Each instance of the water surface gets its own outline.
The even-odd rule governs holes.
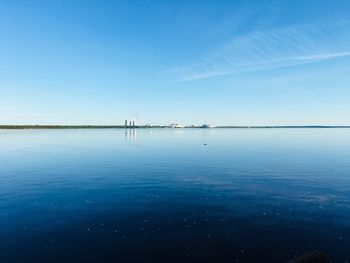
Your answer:
[[[0,130],[0,262],[245,262],[284,262],[296,256],[316,249],[326,252],[336,262],[349,262],[350,255],[350,129],[140,129],[134,130],[114,129],[92,130]]]

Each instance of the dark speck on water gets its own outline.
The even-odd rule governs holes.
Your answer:
[[[194,129],[80,130],[0,130],[0,263],[28,262],[190,262],[285,262],[312,251],[322,251],[335,262],[350,262],[350,129]],[[200,145],[212,145],[205,152]]]

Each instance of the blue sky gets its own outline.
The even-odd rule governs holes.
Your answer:
[[[127,118],[137,115],[139,123],[166,124],[175,122],[185,124],[201,124],[206,122],[218,125],[294,125],[319,124],[350,125],[350,1],[344,0],[243,1],[83,1],[73,0],[31,1],[1,0],[0,8],[0,124],[121,124]]]

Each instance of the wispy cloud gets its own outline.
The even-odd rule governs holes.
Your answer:
[[[346,21],[319,25],[308,25],[290,26],[267,31],[255,32],[233,39],[212,53],[200,59],[196,62],[177,68],[172,71],[179,81],[187,81],[231,74],[266,70],[318,62],[324,60],[350,56],[350,49],[347,44],[350,43],[350,23]]]

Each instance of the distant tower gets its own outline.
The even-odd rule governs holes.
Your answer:
[[[132,121],[130,119],[129,124],[130,128],[132,125]]]
[[[136,121],[134,119],[132,122],[132,126],[135,127],[136,125]]]
[[[125,120],[125,127],[129,126],[128,125],[128,120]]]

